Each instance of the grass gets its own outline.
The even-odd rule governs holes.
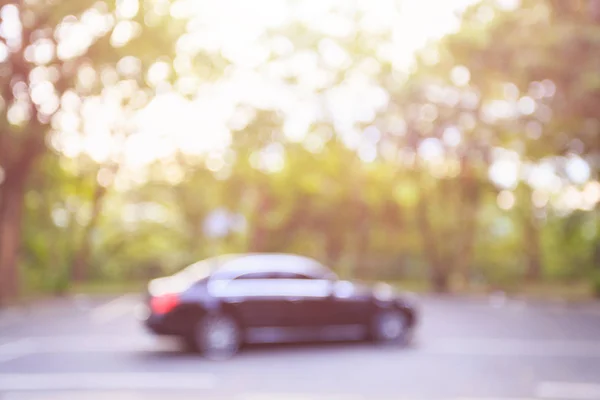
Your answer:
[[[514,283],[509,286],[499,287],[492,287],[488,285],[481,285],[465,287],[455,287],[451,290],[450,295],[484,296],[497,291],[501,291],[512,297],[522,297],[533,300],[548,301],[558,300],[572,302],[589,301],[595,298],[592,282],[586,281],[579,281],[577,282],[538,282],[532,283],[526,282]],[[86,294],[91,295],[114,295],[128,293],[141,293],[145,290],[146,282],[134,281],[94,281],[82,283],[75,283],[70,285],[64,295]],[[432,293],[432,288],[428,280],[400,280],[388,282],[400,290],[413,292],[419,294],[425,294]],[[49,293],[32,293],[24,293],[17,302],[21,304],[54,296]]]
[[[536,300],[561,300],[573,302],[591,300],[595,298],[593,288],[590,282],[586,281],[580,281],[576,282],[526,282],[516,283],[503,287],[494,287],[487,285],[480,285],[458,288],[453,288],[450,293],[456,295],[487,295],[493,292],[501,291],[510,296],[518,296]],[[428,281],[403,281],[390,282],[397,288],[421,294],[430,293],[433,291]]]
[[[122,282],[90,282],[76,283],[70,286],[68,290],[68,294],[119,294],[135,292],[143,292],[147,284],[143,282],[135,282],[126,281]]]
[[[592,285],[586,281],[580,281],[582,282],[562,283],[549,282],[539,283],[529,283],[521,285],[518,290],[519,293],[527,297],[543,300],[560,299],[570,301],[584,301],[593,299],[595,297]]]
[[[571,283],[561,282],[518,283],[505,288],[492,288],[488,286],[481,285],[452,290],[451,293],[457,295],[486,295],[496,291],[503,291],[512,296],[520,296],[532,299],[549,300],[583,301],[594,299],[593,287],[588,281],[580,281]],[[137,292],[143,292],[147,283],[142,282],[89,282],[73,284],[68,290],[68,294],[115,294]],[[423,294],[433,292],[430,283],[425,280],[403,280],[390,282],[394,286],[402,290]]]
[[[401,280],[403,281],[388,282],[395,287],[401,290],[417,293],[427,293],[431,291],[431,286],[429,282],[424,280]]]
[[[76,283],[70,284],[66,289],[60,293],[49,290],[36,290],[30,287],[23,288],[19,297],[6,302],[0,307],[0,309],[7,307],[17,307],[26,306],[62,297],[67,297],[73,295],[117,295],[129,293],[143,293],[146,287],[147,283],[143,282],[133,282],[129,281],[123,282],[93,282]]]

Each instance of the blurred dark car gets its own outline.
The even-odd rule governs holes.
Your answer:
[[[330,270],[313,259],[289,254],[243,254],[217,257],[198,262],[171,276],[152,280],[148,286],[146,325],[154,334],[179,336],[192,348],[203,353],[210,358],[225,358],[235,354],[243,343],[292,342],[307,340],[351,340],[370,339],[378,342],[404,344],[410,340],[417,320],[417,310],[412,296],[407,293],[397,293],[388,284],[377,284],[372,287],[341,280]]]

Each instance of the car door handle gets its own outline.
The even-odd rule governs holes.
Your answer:
[[[289,297],[288,296],[287,301],[294,303],[297,303],[301,301],[302,299],[302,297]]]

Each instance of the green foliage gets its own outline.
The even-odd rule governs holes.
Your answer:
[[[597,271],[592,275],[591,284],[593,292],[596,297],[600,298],[600,272]]]
[[[374,140],[375,160],[366,160],[360,145],[345,143],[347,127],[326,116],[310,125],[303,142],[290,141],[284,134],[287,119],[281,109],[237,104],[237,110],[250,110],[248,125],[232,130],[231,145],[222,155],[222,169],[209,163],[216,154],[189,155],[183,148],[145,168],[145,178],[131,184],[99,183],[99,173],[112,168],[117,178],[129,179],[119,159],[97,163],[85,154],[69,158],[60,147],[39,157],[25,194],[21,267],[30,290],[60,293],[71,287],[74,261],[86,254],[87,281],[118,283],[144,280],[172,272],[198,259],[221,253],[256,251],[291,252],[310,255],[333,267],[341,277],[406,281],[440,291],[451,287],[518,290],[522,281],[575,282],[593,276],[592,284],[600,294],[596,252],[600,247],[599,207],[554,207],[569,188],[583,193],[585,183],[571,182],[564,172],[567,154],[579,154],[591,169],[589,181],[598,180],[599,125],[599,29],[595,21],[581,11],[559,12],[561,1],[523,0],[520,8],[508,12],[492,1],[484,1],[465,12],[461,29],[425,49],[406,84],[398,79],[398,71],[377,52],[377,44],[387,39],[387,33],[366,32],[338,38],[299,22],[267,32],[268,39],[286,37],[292,42],[292,55],[315,50],[325,38],[340,45],[351,61],[328,71],[332,78],[327,87],[314,90],[319,96],[350,82],[358,74],[383,90],[390,102],[351,128],[363,132],[359,142]],[[202,83],[225,80],[231,73],[224,55],[202,51],[176,52],[177,45],[194,39],[184,21],[155,12],[155,4],[144,0],[132,20],[143,28],[139,35],[121,46],[112,45],[109,32],[97,38],[78,60],[93,68],[93,85],[83,85],[74,74],[66,76],[59,93],[72,90],[81,101],[103,93],[106,79],[124,57],[133,56],[142,68],[132,76],[118,71],[115,81],[134,82],[134,93],[119,99],[126,121],[155,94],[189,74]],[[50,10],[54,28],[68,15],[80,16],[92,6],[113,13],[114,3],[72,2],[34,3]],[[520,160],[515,185],[501,185],[489,179],[500,149]],[[561,187],[540,195],[536,180],[525,177],[527,171],[543,163],[551,163]],[[173,72],[158,85],[147,81],[147,71],[156,60],[173,64],[189,66],[183,77]],[[205,221],[217,210],[228,213],[233,221],[227,233],[214,238],[204,228]],[[28,133],[52,138],[50,123],[34,124],[32,130],[11,125],[7,135],[21,148]],[[281,152],[283,164],[270,169],[262,164],[265,148]],[[489,117],[489,109],[509,100],[516,111],[509,117]],[[290,92],[302,88],[298,76],[285,76]],[[492,7],[495,16],[487,24],[481,20],[482,7]],[[272,53],[268,62],[280,62],[291,56]],[[519,112],[519,103],[531,103],[534,110]],[[463,83],[456,79],[456,68],[469,76]],[[123,126],[114,126],[115,134],[129,134]],[[556,93],[539,95],[540,86]],[[52,60],[63,69],[65,60]],[[185,94],[193,98],[197,87]],[[436,62],[427,59],[433,51]]]

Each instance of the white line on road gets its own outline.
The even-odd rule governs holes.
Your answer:
[[[163,343],[172,343],[168,341],[163,341],[158,338],[147,335],[73,335],[69,336],[57,336],[33,337],[27,338],[25,350],[29,353],[60,353],[113,352],[124,352],[160,349]],[[23,353],[22,346],[15,346],[16,342],[11,342],[4,346],[0,346],[0,355],[5,354]]]
[[[137,295],[128,294],[119,297],[93,309],[90,316],[91,319],[94,324],[105,324],[126,314],[131,313],[135,310],[135,306],[139,303],[139,299]]]
[[[543,399],[528,397],[460,397],[452,399],[447,399],[450,400],[543,400]]]
[[[287,393],[248,393],[246,394],[242,394],[235,397],[236,400],[312,400],[360,400],[367,399],[363,396],[350,394],[329,394],[325,395],[313,394]],[[398,400],[402,400],[402,398],[398,398]]]
[[[112,400],[165,400],[165,393],[151,393],[139,391],[61,391],[44,392],[41,396],[38,392],[24,392],[8,392],[1,397],[4,400],[104,400],[109,398]],[[365,399],[374,400],[409,400],[424,399],[420,397],[398,396],[376,397],[371,396],[343,395],[317,394],[313,395],[308,394],[304,395],[292,393],[266,394],[253,394],[251,393],[232,397],[222,395],[205,393],[202,398],[206,400],[222,400],[226,399],[235,400],[361,400]],[[436,397],[435,400],[543,400],[530,397],[476,397],[458,397],[450,398]],[[196,400],[199,398],[197,393],[188,395],[182,393],[177,395],[170,394],[169,398],[180,400]]]
[[[31,392],[20,391],[3,393],[0,398],[3,400],[89,400],[104,400],[108,399],[113,400],[165,400],[165,393],[150,393],[112,390],[108,391],[86,390],[73,390],[71,391]],[[198,400],[196,396],[183,397],[177,396],[176,400]]]
[[[0,363],[3,363],[11,361],[19,358],[27,354],[20,354],[16,353],[10,354],[11,353],[6,353],[4,354],[0,354]]]
[[[25,355],[33,353],[35,350],[35,342],[28,338],[20,339],[0,345],[0,363],[5,362],[11,361],[15,359],[19,358]]]
[[[216,378],[213,374],[191,373],[185,374],[163,373],[68,373],[43,374],[35,373],[33,374],[0,374],[0,391],[42,391],[65,390],[198,390],[215,388]]]
[[[536,396],[541,399],[554,400],[561,400],[565,399],[574,400],[595,400],[600,399],[600,384],[565,382],[541,382],[536,389]]]
[[[416,352],[434,354],[466,355],[503,356],[529,356],[552,357],[571,357],[594,358],[600,357],[600,341],[560,340],[529,340],[507,339],[488,339],[467,338],[463,339],[441,339],[425,342],[415,348]]]
[[[21,322],[25,319],[24,315],[24,311],[19,309],[7,309],[9,310],[4,310],[0,312],[0,327],[7,327],[15,325]]]

